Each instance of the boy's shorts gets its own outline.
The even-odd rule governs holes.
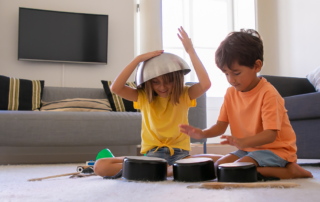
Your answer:
[[[170,155],[170,151],[168,147],[163,147],[159,148],[155,153],[156,147],[152,149],[148,151],[147,150],[146,156],[149,157],[155,157],[162,158],[166,160],[170,166],[174,164],[175,161],[182,159],[188,156],[189,156],[189,151],[181,149],[176,148],[172,148],[174,149],[174,153],[171,157]]]
[[[285,167],[288,162],[280,157],[269,150],[260,150],[251,152],[247,152],[242,150],[239,150],[229,153],[232,154],[240,158],[242,158],[245,156],[251,157],[253,159],[257,162],[259,166],[264,167]]]

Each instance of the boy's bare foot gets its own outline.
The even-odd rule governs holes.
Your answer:
[[[289,172],[292,176],[292,178],[313,178],[313,177],[312,173],[306,170],[301,167],[296,163],[288,163],[286,166],[286,167],[289,171]]]
[[[275,167],[257,167],[257,171],[261,173],[264,177],[276,177],[282,179],[302,178],[313,178],[313,175],[308,171],[299,166],[297,163],[288,163],[285,168]]]

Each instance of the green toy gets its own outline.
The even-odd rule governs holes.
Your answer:
[[[101,150],[98,154],[96,158],[96,160],[103,158],[110,158],[114,157],[114,156],[109,149],[106,148],[106,149]]]

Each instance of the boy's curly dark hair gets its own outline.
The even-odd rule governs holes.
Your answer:
[[[260,59],[263,63],[263,43],[259,33],[252,29],[242,29],[238,32],[231,32],[220,44],[218,48],[215,53],[215,61],[217,65],[221,70],[225,64],[230,69],[233,63],[236,62],[240,65],[246,66],[252,68],[257,60]]]

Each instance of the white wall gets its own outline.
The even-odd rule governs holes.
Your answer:
[[[162,1],[160,0],[140,0],[140,4],[139,2],[140,8],[140,54],[141,54],[156,50],[162,50],[163,46],[162,45],[162,8],[161,10],[162,5]]]
[[[264,41],[265,53],[265,63],[261,73],[264,74],[284,76],[305,77],[308,73],[320,65],[320,61],[319,52],[320,42],[319,38],[320,34],[320,14],[319,10],[320,6],[320,0],[257,0],[257,29],[262,36]]]
[[[101,80],[113,80],[120,72],[134,57],[136,52],[135,47],[135,37],[136,32],[135,19],[136,11],[135,0],[41,0],[0,0],[0,75],[2,75],[19,78],[32,79],[38,79],[45,80],[45,86],[52,86],[81,87],[98,88],[102,88]],[[64,69],[62,63],[17,61],[18,49],[18,15],[19,7],[23,7],[50,10],[72,12],[96,14],[105,14],[109,15],[108,52],[108,65],[103,65],[76,64],[64,63]],[[134,80],[133,74],[129,80]]]

